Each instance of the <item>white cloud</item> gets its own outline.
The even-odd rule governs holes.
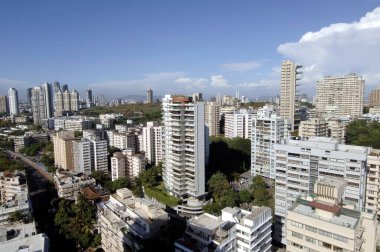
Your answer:
[[[176,78],[175,83],[181,84],[185,84],[186,89],[190,90],[191,89],[199,89],[201,90],[206,88],[209,81],[205,78],[193,78],[185,77],[181,77],[177,79]]]
[[[242,62],[234,63],[222,64],[221,67],[229,71],[243,72],[250,71],[256,69],[261,66],[261,63],[256,61],[251,61],[247,62]]]
[[[270,79],[263,79],[257,82],[243,83],[238,84],[238,87],[245,88],[252,88],[269,89],[273,87],[276,87],[276,84],[278,84],[278,80]]]
[[[211,76],[211,83],[210,85],[214,87],[230,87],[230,85],[229,85],[227,80],[221,75],[215,75]]]
[[[361,74],[367,78],[367,82],[371,81],[378,85],[380,84],[380,64],[377,62],[380,57],[380,7],[368,13],[358,21],[350,23],[339,23],[324,27],[318,31],[314,32],[308,32],[302,36],[298,42],[291,42],[282,44],[277,48],[278,52],[286,57],[291,59],[304,66],[302,83],[314,84],[316,80],[320,79],[326,75],[340,75],[355,72]]]

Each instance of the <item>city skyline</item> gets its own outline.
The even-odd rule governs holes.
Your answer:
[[[9,88],[13,87],[20,91],[21,100],[24,100],[26,88],[57,80],[76,88],[83,95],[87,88],[111,98],[119,98],[129,95],[144,95],[147,88],[151,88],[158,97],[168,93],[186,93],[201,92],[207,97],[222,93],[232,95],[237,91],[249,97],[272,96],[279,94],[281,61],[288,58],[305,67],[300,91],[315,95],[315,83],[326,75],[338,76],[355,72],[363,76],[366,82],[366,94],[380,83],[379,67],[374,62],[380,54],[379,44],[380,40],[380,9],[375,1],[338,1],[319,3],[298,3],[287,9],[288,2],[274,3],[246,2],[228,3],[224,1],[180,3],[169,1],[160,4],[143,2],[129,3],[118,2],[106,3],[88,1],[59,3],[53,4],[46,1],[35,3],[2,3],[0,19],[3,33],[0,50],[3,56],[0,65],[0,93],[4,95]],[[12,17],[14,13],[19,13],[20,20],[14,23]]]

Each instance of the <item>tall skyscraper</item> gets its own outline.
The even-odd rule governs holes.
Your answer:
[[[217,102],[206,102],[205,105],[205,123],[208,128],[209,136],[218,136],[220,133],[220,122],[221,118],[220,117],[220,106],[215,103]]]
[[[351,74],[346,76],[340,77],[326,77],[321,81],[317,81],[316,108],[317,112],[321,115],[332,116],[352,116],[356,117],[361,116],[363,112],[364,100],[364,90],[365,82],[362,77],[355,74]]]
[[[54,94],[61,90],[60,85],[61,84],[57,81],[55,81],[54,83],[53,81]]]
[[[8,113],[9,111],[8,104],[8,100],[7,96],[0,96],[0,113]]]
[[[146,102],[148,103],[152,103],[153,101],[153,90],[149,88],[148,90],[147,88],[147,97]]]
[[[87,107],[91,107],[91,104],[93,104],[93,94],[91,89],[88,89],[86,93],[87,95],[86,99]]]
[[[295,107],[296,91],[297,83],[297,79],[298,81],[297,75],[301,73],[296,70],[302,67],[289,60],[282,61],[281,70],[281,79],[280,102],[280,114],[287,122],[287,123],[291,125],[291,131],[294,131]]]
[[[70,111],[79,111],[79,94],[76,90],[72,90],[70,93]]]
[[[47,117],[46,100],[46,96],[45,89],[41,87],[34,87],[32,90],[32,98],[31,100],[32,104],[32,108],[33,118],[34,124],[42,124],[43,120],[49,118]]]
[[[63,92],[68,91],[68,84],[63,84],[62,86],[62,90]]]
[[[18,91],[14,88],[10,88],[8,92],[9,110],[9,111],[11,115],[15,115],[19,114],[18,99]]]
[[[193,103],[191,98],[182,96],[177,96],[165,95],[162,102],[163,114],[163,179],[166,189],[172,194],[178,196],[188,196],[197,198],[201,196],[205,193],[205,170],[206,154],[205,143],[207,135],[205,135],[204,106],[204,102]]]
[[[32,92],[32,88],[27,88],[26,93],[27,104],[30,106],[31,106],[31,102]]]
[[[45,102],[46,110],[46,114],[47,118],[49,118],[53,117],[54,109],[53,100],[51,84],[47,83],[45,83],[41,86],[44,88],[45,92],[45,97],[46,101]]]
[[[57,117],[62,116],[64,109],[63,99],[63,95],[62,91],[58,90],[55,94],[55,117]]]

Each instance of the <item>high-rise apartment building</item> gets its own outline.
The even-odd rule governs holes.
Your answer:
[[[126,177],[126,156],[121,152],[115,152],[111,158],[111,175],[112,181],[122,178]]]
[[[275,179],[276,166],[275,161],[275,155],[274,144],[279,143],[284,139],[285,135],[285,126],[283,118],[274,114],[267,117],[254,117],[252,120],[251,156],[251,174],[254,176],[259,175],[271,179]]]
[[[70,93],[70,111],[79,111],[79,94],[76,90],[72,90]]]
[[[142,128],[142,150],[145,154],[148,163],[158,165],[159,161],[160,163],[162,159],[162,129],[157,122],[147,122],[147,126]]]
[[[18,91],[14,88],[10,88],[8,92],[8,97],[9,109],[10,115],[17,115],[19,114],[18,99]]]
[[[146,95],[147,95],[146,99],[146,103],[153,103],[153,90],[149,88],[148,90],[147,88]]]
[[[53,84],[53,90],[54,94],[61,90],[60,83],[58,81],[54,81]]]
[[[205,105],[205,123],[208,128],[209,136],[219,136],[220,132],[220,106],[215,103],[217,102],[206,102]]]
[[[340,77],[326,77],[321,81],[317,81],[316,104],[316,108],[317,112],[321,115],[325,115],[329,113],[333,113],[333,116],[349,116],[358,117],[363,114],[364,98],[364,90],[365,82],[361,76],[355,74],[351,74],[346,76]]]
[[[292,206],[288,211],[286,221],[287,233],[287,245],[286,250],[290,252],[307,251],[336,251],[355,252],[359,251],[366,252],[376,252],[377,228],[376,213],[363,212],[351,209],[341,205],[344,189],[347,181],[329,178],[325,178],[317,181],[314,185],[314,189],[313,194],[300,197]]]
[[[33,120],[34,124],[42,124],[42,123],[44,119],[48,119],[47,115],[46,100],[46,96],[45,89],[41,87],[34,87],[32,90],[32,108]]]
[[[75,139],[74,135],[74,131],[60,131],[62,132],[58,132],[53,136],[54,152],[54,156],[55,166],[66,170],[74,170],[73,153],[73,140]]]
[[[295,106],[297,83],[298,78],[297,75],[301,73],[296,70],[302,67],[289,60],[283,60],[281,67],[281,79],[280,102],[280,116],[284,118],[291,126],[291,131],[295,130],[294,129],[295,110]]]
[[[8,104],[8,100],[7,96],[0,96],[0,113],[8,113],[9,111]]]
[[[92,159],[93,157],[93,170],[96,171],[108,172],[108,161],[107,154],[108,156],[107,147],[107,140],[96,140],[92,139],[94,140],[90,140],[91,144],[91,150],[93,154]]]
[[[72,92],[66,91],[64,92],[60,91],[56,92],[55,95],[56,107],[55,116],[57,117],[61,116],[66,112],[79,111],[79,93],[75,90],[70,91]]]
[[[42,86],[45,92],[45,96],[46,102],[45,100],[46,112],[46,117],[49,118],[53,117],[54,115],[54,105],[53,100],[52,89],[51,84],[47,83],[44,83]]]
[[[88,89],[86,92],[86,101],[88,109],[90,106],[91,108],[91,104],[93,104],[93,93],[91,89]]]
[[[63,84],[62,86],[62,90],[61,88],[62,92],[64,92],[69,90],[68,85],[69,84]]]
[[[319,178],[330,177],[349,181],[342,196],[343,204],[362,210],[364,203],[365,187],[367,171],[366,165],[368,150],[366,147],[345,145],[340,144],[335,140],[327,138],[312,138],[307,141],[285,140],[280,144],[274,144],[276,159],[275,192],[275,220],[274,239],[286,245],[286,237],[284,224],[287,211],[296,201],[298,196],[313,193],[314,184]]]
[[[205,194],[205,185],[206,139],[205,131],[204,108],[204,102],[192,102],[192,97],[166,95],[164,96],[162,105],[163,113],[163,144],[162,148],[163,152],[163,179],[166,189],[172,194],[178,196],[188,196],[197,198]]]
[[[380,217],[380,150],[372,149],[368,155],[367,160],[368,173],[367,176],[366,194],[365,203],[365,209],[370,210],[376,213]]]
[[[252,121],[252,117],[253,119],[254,115],[253,111],[245,109],[239,109],[241,110],[235,112],[231,114],[225,114],[225,137],[227,138],[231,138],[240,137],[246,139],[251,139]]]
[[[380,88],[378,88],[373,90],[369,93],[368,100],[368,105],[371,106],[380,106]]]
[[[27,88],[26,93],[26,97],[27,103],[30,107],[32,103],[31,104],[32,94],[32,88]]]
[[[90,175],[92,171],[92,160],[93,160],[92,156],[93,156],[91,143],[89,140],[85,139],[80,139],[82,140],[73,140],[73,164],[74,168],[77,173],[83,173],[87,175]]]

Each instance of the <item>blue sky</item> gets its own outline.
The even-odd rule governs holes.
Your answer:
[[[17,87],[22,94],[25,88],[56,80],[69,84],[70,89],[77,89],[81,92],[90,87],[98,94],[105,94],[108,98],[130,95],[144,95],[147,87],[153,88],[155,94],[203,92],[207,96],[223,93],[233,95],[238,89],[242,95],[254,98],[265,95],[276,95],[279,91],[279,69],[282,59],[289,58],[305,66],[302,91],[313,95],[316,81],[323,76],[356,72],[363,74],[367,82],[367,90],[380,85],[380,65],[377,61],[380,57],[380,9],[374,9],[380,5],[380,1],[343,0],[339,1],[225,1],[175,1],[108,1],[82,0],[78,1],[0,1],[0,93],[4,94],[9,87]]]

